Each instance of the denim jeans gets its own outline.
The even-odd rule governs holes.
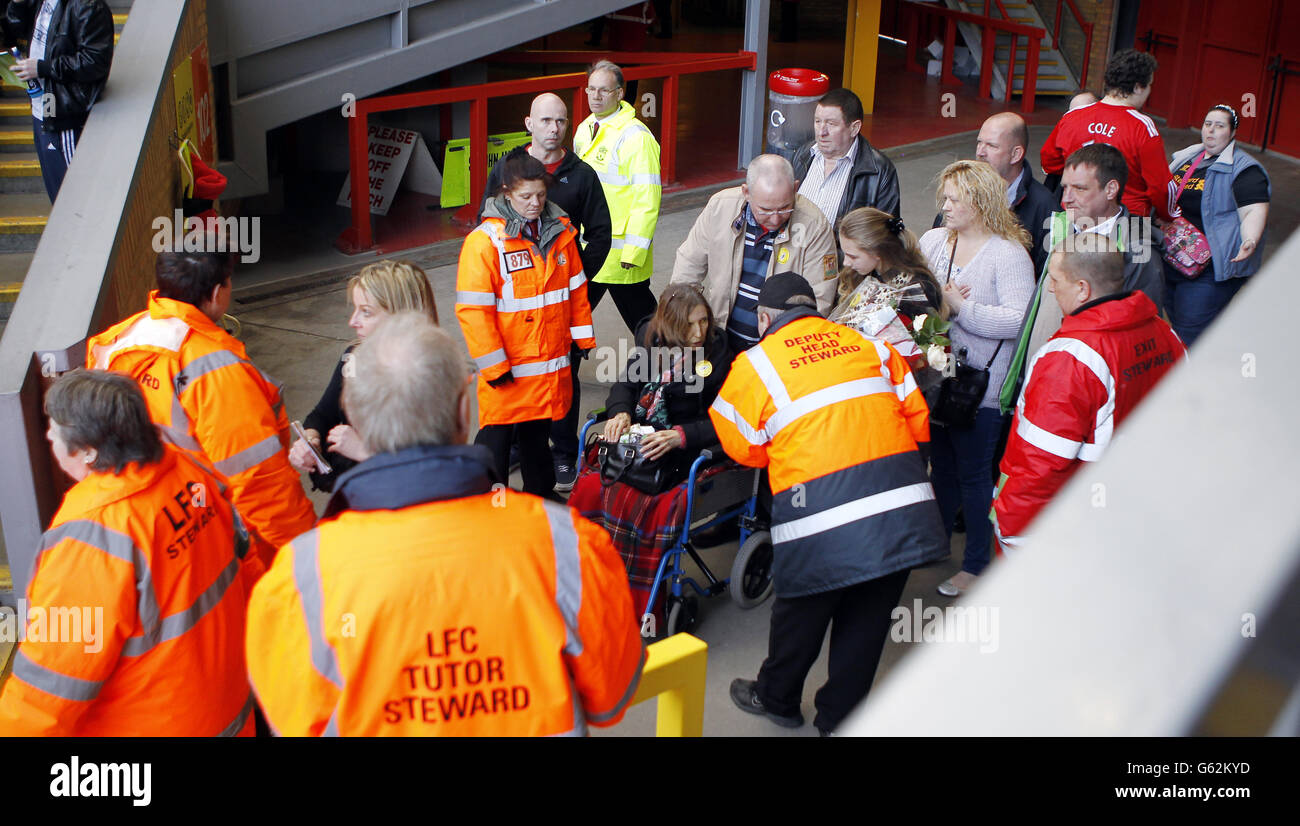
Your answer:
[[[997,408],[979,407],[973,427],[961,430],[931,423],[931,478],[944,527],[950,538],[959,505],[965,515],[966,542],[962,571],[979,575],[989,563],[992,526],[988,516],[993,494],[992,466],[1004,418]]]
[[[1188,279],[1165,262],[1164,266],[1165,278],[1164,307],[1174,330],[1189,350],[1193,343],[1217,317],[1249,278],[1232,278],[1217,283],[1211,267],[1194,279]]]

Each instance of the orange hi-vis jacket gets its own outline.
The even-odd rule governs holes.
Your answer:
[[[155,290],[149,295],[148,308],[88,340],[88,367],[125,373],[133,377],[143,390],[151,416],[172,443],[196,453],[230,482],[232,500],[245,521],[268,545],[257,544],[263,556],[313,527],[315,512],[302,487],[299,475],[288,462],[289,427],[279,385],[250,362],[244,347],[191,304],[162,297]]]
[[[543,214],[540,246],[521,236],[521,221],[504,219],[498,197],[486,202],[483,222],[465,239],[459,259],[456,315],[479,373],[477,388],[479,426],[563,418],[571,404],[570,353],[571,343],[584,351],[595,346],[587,286],[574,230],[559,208],[549,201]],[[510,370],[516,381],[496,388],[487,385]]]
[[[146,465],[131,463],[120,474],[94,473],[71,488],[43,538],[19,618],[24,635],[15,654],[12,674],[0,699],[0,736],[253,736],[253,699],[246,673],[243,645],[249,587],[248,535],[223,492],[223,484],[182,450],[166,444],[161,461]]]
[[[321,525],[281,550],[250,599],[247,654],[251,683],[272,728],[281,735],[464,736],[583,735],[589,725],[606,726],[618,723],[637,686],[645,658],[624,565],[604,531],[565,506],[492,485],[491,455],[481,446],[429,446],[376,455],[340,479]]]
[[[709,413],[725,452],[738,462],[753,467],[768,467],[771,488],[775,592],[782,597],[795,597],[842,588],[948,556],[948,543],[918,444],[929,443],[928,409],[905,360],[892,346],[820,317],[809,307],[782,313],[758,344],[738,356]]]

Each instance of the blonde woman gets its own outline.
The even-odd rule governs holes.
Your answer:
[[[995,456],[1004,424],[998,397],[1011,360],[1025,309],[1036,285],[1028,249],[1032,241],[1007,204],[1006,184],[989,164],[979,161],[957,161],[940,172],[937,198],[945,224],[925,233],[919,242],[923,254],[941,285],[949,311],[951,347],[963,363],[990,370],[989,383],[971,427],[947,426],[931,421],[931,469],[933,486],[945,527],[950,536],[959,506],[966,517],[966,543],[961,571],[938,587],[944,596],[958,596],[970,586],[990,561],[991,524],[986,517],[991,505]]]
[[[338,476],[369,456],[353,428],[348,423],[340,403],[344,370],[353,349],[387,317],[401,311],[425,312],[436,325],[438,316],[430,284],[424,271],[410,262],[385,260],[368,265],[349,280],[347,292],[354,309],[348,323],[358,337],[347,349],[335,368],[328,386],[315,407],[302,423],[308,441],[327,457],[333,469],[329,474],[318,474],[310,447],[299,438],[289,452],[289,461],[296,468],[309,474],[315,489],[330,492]]]

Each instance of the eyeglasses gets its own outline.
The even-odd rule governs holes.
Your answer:
[[[752,211],[757,215],[763,217],[782,217],[791,215],[794,211],[794,207],[774,210],[770,210],[751,205]]]
[[[620,87],[610,88],[601,88],[588,86],[585,90],[588,95],[595,97],[603,97],[612,95],[620,90]]]

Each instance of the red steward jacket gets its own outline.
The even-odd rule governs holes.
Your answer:
[[[1083,462],[1096,462],[1103,456],[1115,429],[1187,351],[1146,294],[1135,292],[1100,299],[1085,306],[1066,318],[1060,329],[1031,359],[1001,467],[1002,478],[991,515],[1002,550],[1018,548],[1024,530]]]

